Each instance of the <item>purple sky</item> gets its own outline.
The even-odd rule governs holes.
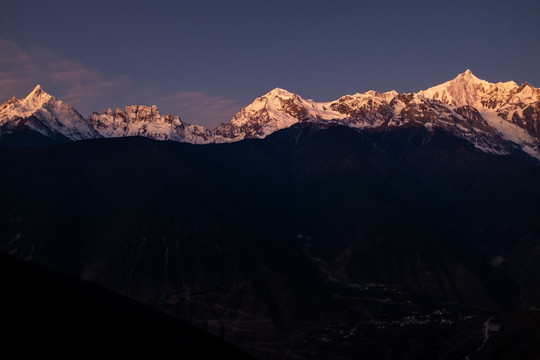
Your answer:
[[[3,0],[0,13],[0,103],[13,96],[23,97],[39,82],[47,92],[74,105],[85,117],[92,112],[134,104],[157,105],[163,113],[174,113],[186,121],[211,127],[228,120],[243,106],[275,87],[281,87],[305,97],[321,101],[333,100],[343,95],[372,89],[382,91],[394,89],[401,92],[417,91],[448,80],[469,68],[479,77],[493,82],[513,80],[540,86],[540,20],[540,3],[536,0],[492,1],[305,1],[283,0],[261,1],[113,1],[45,1]]]

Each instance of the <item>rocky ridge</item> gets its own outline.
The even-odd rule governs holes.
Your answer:
[[[80,140],[100,137],[94,129],[71,105],[67,104],[44,91],[38,84],[27,97],[20,99],[13,97],[0,106],[0,136],[25,129],[29,129],[47,137],[62,140]]]

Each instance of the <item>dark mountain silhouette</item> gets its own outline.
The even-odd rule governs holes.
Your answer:
[[[33,264],[23,263],[5,255],[0,255],[0,278],[2,286],[2,295],[0,299],[0,308],[3,328],[2,343],[14,351],[19,351],[29,356],[49,356],[72,357],[78,354],[93,355],[103,354],[129,356],[149,354],[153,356],[174,356],[182,358],[203,357],[217,359],[247,359],[251,357],[223,341],[179,320],[144,306],[101,287],[62,275]]]
[[[395,130],[361,130],[329,124],[302,123],[260,139],[228,144],[195,145],[138,138],[88,140],[37,149],[0,148],[0,186],[4,191],[0,209],[0,245],[3,252],[101,285],[184,320],[221,337],[262,358],[335,356],[356,357],[362,349],[383,349],[389,338],[412,338],[473,316],[539,305],[540,295],[535,256],[540,244],[539,201],[540,165],[527,155],[502,156],[479,152],[467,141],[443,131],[412,124]]]

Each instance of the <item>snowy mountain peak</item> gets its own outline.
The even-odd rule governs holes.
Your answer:
[[[516,91],[516,94],[522,93],[523,94],[537,94],[540,90],[540,89],[534,87],[527,82],[525,82],[519,86]]]
[[[123,110],[118,108],[113,110],[109,108],[102,114],[94,112],[88,119],[89,124],[102,136],[107,138],[111,137],[144,136],[159,140],[168,140],[188,142],[199,144],[207,143],[213,141],[211,132],[207,129],[203,127],[182,122],[180,117],[169,114],[163,116],[156,105],[149,106],[141,105],[131,105],[125,107]]]
[[[461,106],[488,107],[492,108],[509,97],[511,93],[515,91],[517,87],[516,83],[512,81],[501,83],[501,82],[494,84],[478,78],[469,69],[452,80],[419,92],[418,95],[425,98],[439,101],[445,104],[457,107]]]
[[[38,109],[48,102],[52,99],[56,100],[53,96],[44,91],[39,84],[22,100],[22,101],[27,108],[27,111],[34,111]]]
[[[264,95],[255,99],[252,103],[242,109],[234,116],[232,120],[217,127],[214,131],[217,142],[227,142],[236,141],[248,138],[263,138],[274,132],[291,126],[299,122],[311,120],[315,121],[341,119],[345,117],[345,115],[331,109],[329,103],[321,103],[310,100],[306,100],[298,95],[281,88],[276,88]]]
[[[20,101],[20,99],[18,99],[14,96],[8,100],[8,101],[3,104],[0,105],[0,111],[4,110],[6,108],[11,105],[16,103]]]
[[[451,80],[418,93],[400,94],[394,90],[383,93],[372,90],[352,95],[346,95],[334,101],[325,103],[308,100],[281,88],[277,88],[258,98],[238,112],[232,120],[219,126],[213,132],[216,142],[230,142],[250,138],[263,138],[276,131],[304,121],[312,122],[333,123],[364,129],[370,128],[389,129],[413,124],[422,125],[430,129],[439,128],[465,139],[482,151],[499,154],[508,154],[518,147],[535,157],[540,158],[539,146],[540,128],[536,119],[540,119],[540,90],[528,85],[518,86],[514,81],[492,83],[477,77],[468,69]]]
[[[487,81],[480,79],[474,75],[470,69],[467,69],[466,71],[460,74],[455,78],[450,82],[472,83],[477,84],[484,85],[488,82]]]
[[[39,110],[43,108],[45,104],[49,103],[51,99],[55,100],[53,96],[43,91],[40,85],[38,85],[23,99],[12,98],[2,105],[2,110],[0,114],[0,122],[4,122],[12,118],[22,118],[30,116]]]
[[[37,84],[30,94],[31,95],[38,95],[44,92],[40,84]]]
[[[30,129],[48,137],[63,140],[78,140],[98,137],[96,133],[86,121],[72,106],[57,99],[43,90],[39,84],[23,99],[19,99],[13,98],[9,100],[0,107],[0,135],[24,129]]]
[[[269,97],[274,96],[289,97],[294,96],[295,94],[285,89],[283,89],[278,87],[274,89],[262,96],[265,97]]]
[[[481,133],[489,133],[518,145],[524,151],[535,157],[540,158],[539,144],[540,132],[537,119],[540,118],[540,90],[525,84],[519,86],[513,81],[493,83],[477,78],[469,70],[450,81],[419,92],[418,96],[423,99],[434,100],[447,107],[450,112],[455,112],[466,119],[473,119],[474,132],[468,132],[467,136],[476,141]],[[491,140],[481,146],[485,149],[492,147]],[[473,108],[476,113],[472,118],[468,115]]]

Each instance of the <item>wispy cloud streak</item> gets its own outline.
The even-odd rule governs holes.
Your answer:
[[[38,82],[48,91],[65,101],[77,106],[78,110],[84,113],[92,111],[91,106],[101,99],[113,95],[130,84],[130,79],[126,77],[107,77],[100,71],[73,60],[62,58],[50,50],[34,46],[26,49],[10,41],[0,39],[0,79],[1,83],[0,92],[0,98],[6,99],[12,96],[25,96]]]
[[[231,119],[241,106],[239,101],[228,97],[211,94],[207,92],[186,90],[172,92],[165,90],[160,86],[138,86],[131,76],[109,76],[99,69],[87,66],[81,62],[63,57],[48,49],[35,46],[25,48],[13,42],[0,38],[0,103],[13,96],[24,97],[38,82],[47,91],[76,107],[85,116],[94,111],[103,111],[107,106],[121,107],[133,104],[157,105],[162,112],[178,115],[185,121],[206,126],[211,128]]]
[[[207,126],[214,127],[223,122],[230,120],[240,108],[240,104],[237,100],[211,95],[207,93],[198,91],[180,91],[165,96],[157,100],[161,104],[170,109],[175,109],[183,114],[183,119],[188,122],[192,122],[196,123],[196,118],[205,119]]]

